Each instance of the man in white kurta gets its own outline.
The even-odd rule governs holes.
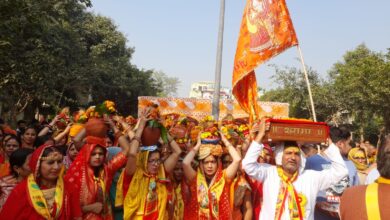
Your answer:
[[[324,151],[325,155],[331,163],[331,168],[322,171],[304,170],[305,159],[300,152],[300,162],[297,179],[292,184],[296,192],[306,198],[306,204],[304,204],[303,213],[303,219],[314,220],[314,210],[316,201],[316,197],[319,190],[323,190],[338,182],[344,177],[348,175],[348,170],[340,154],[338,147],[332,144]],[[261,142],[265,128],[259,130],[259,133],[256,138],[251,144],[242,162],[243,169],[250,177],[263,182],[263,201],[260,214],[260,220],[274,220],[277,201],[281,184],[281,180],[278,174],[277,167],[280,166],[284,171],[285,169],[282,164],[282,159],[284,147],[282,146],[277,147],[275,151],[275,161],[277,166],[257,162],[258,157],[263,149]],[[290,216],[288,205],[288,201],[284,202],[284,208],[280,219],[289,220]]]

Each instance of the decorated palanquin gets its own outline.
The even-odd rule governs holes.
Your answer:
[[[319,143],[325,143],[328,137],[329,133],[329,128],[327,124],[323,122],[314,122],[309,120],[301,119],[294,119],[290,118],[282,119],[275,119],[271,118],[266,120],[270,125],[263,139],[264,142],[287,141],[291,141]]]
[[[138,115],[151,101],[159,106],[160,114],[165,115],[174,113],[188,116],[194,118],[199,121],[207,116],[212,115],[212,100],[208,99],[186,98],[177,98],[169,97],[165,98],[159,97],[142,96],[138,98]],[[260,109],[260,117],[265,116],[275,118],[287,118],[289,113],[289,103],[269,102],[258,102]],[[219,115],[220,119],[224,118],[228,114],[232,114],[236,118],[244,118],[249,116],[239,105],[236,101],[232,100],[221,100],[219,107],[220,111]]]

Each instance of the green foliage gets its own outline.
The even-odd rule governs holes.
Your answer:
[[[167,76],[164,72],[159,71],[155,71],[154,73],[153,71],[152,77],[156,82],[159,88],[160,88],[160,92],[157,93],[157,96],[162,97],[173,97],[177,95],[177,89],[181,82],[180,81],[177,77],[171,77]]]
[[[347,52],[344,56],[342,61],[335,64],[330,72],[331,79],[334,84],[334,88],[342,104],[343,108],[351,112],[355,118],[355,123],[364,128],[372,119],[377,117],[383,120],[384,125],[389,132],[390,130],[390,63],[387,55],[371,51],[364,45],[359,45],[355,50]]]
[[[364,45],[359,45],[355,50],[349,51],[344,55],[343,60],[336,63],[330,71],[328,80],[321,79],[315,71],[309,68],[308,73],[312,91],[318,121],[327,121],[335,124],[344,123],[352,123],[356,133],[364,138],[378,133],[382,126],[386,129],[385,132],[389,133],[390,127],[390,49],[386,54],[374,52],[370,50]],[[266,91],[264,95],[261,99],[267,101],[275,101],[288,102],[290,105],[290,116],[300,118],[310,118],[310,106],[307,89],[303,73],[295,68],[287,68],[281,69],[276,66],[276,73],[273,79],[281,86],[276,89]]]
[[[289,111],[291,117],[300,118],[310,118],[312,114],[311,113],[311,109],[306,83],[303,72],[295,68],[290,68],[286,67],[282,68],[275,66],[276,74],[272,78],[279,86],[278,88],[265,92],[261,99],[261,100],[266,101],[271,101],[288,102],[290,106]],[[321,90],[326,89],[321,87],[323,83],[317,72],[316,72],[310,68],[308,70],[308,76],[311,84],[311,88],[313,92],[313,99],[320,95]],[[316,111],[318,119],[322,119],[326,116]]]
[[[42,103],[46,103],[51,106],[53,111],[65,106],[76,107],[99,103],[107,99],[116,100],[118,110],[124,114],[135,113],[137,106],[137,97],[141,95],[155,95],[161,91],[152,76],[152,71],[140,70],[129,62],[134,49],[126,46],[126,38],[117,28],[110,19],[87,12],[86,7],[91,7],[91,2],[87,0],[45,0],[41,1],[23,0],[6,0],[0,2],[0,96],[2,113],[7,112],[12,115],[11,120],[15,120],[15,116],[20,112],[29,111],[28,115],[37,108],[42,108]]]

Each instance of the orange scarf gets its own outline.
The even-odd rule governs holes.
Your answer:
[[[206,181],[207,180],[199,168],[196,178],[197,182],[197,195],[199,207],[199,219],[209,219],[211,216],[211,219],[218,219],[220,214],[220,208],[219,204],[223,190],[224,192],[225,182],[226,184],[225,177],[225,172],[223,172],[219,169],[215,175],[209,186]]]
[[[298,195],[292,183],[297,180],[298,175],[297,171],[290,179],[285,175],[282,168],[278,165],[277,171],[281,181],[276,207],[275,214],[275,219],[280,220],[283,214],[286,200],[288,203],[288,207],[291,220],[302,220],[305,215],[304,209],[306,201],[305,195],[301,194]]]

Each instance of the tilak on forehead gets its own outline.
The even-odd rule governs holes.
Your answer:
[[[300,152],[300,148],[298,146],[294,146],[290,145],[292,146],[285,146],[284,149],[285,150],[289,149],[287,150],[295,152]]]

